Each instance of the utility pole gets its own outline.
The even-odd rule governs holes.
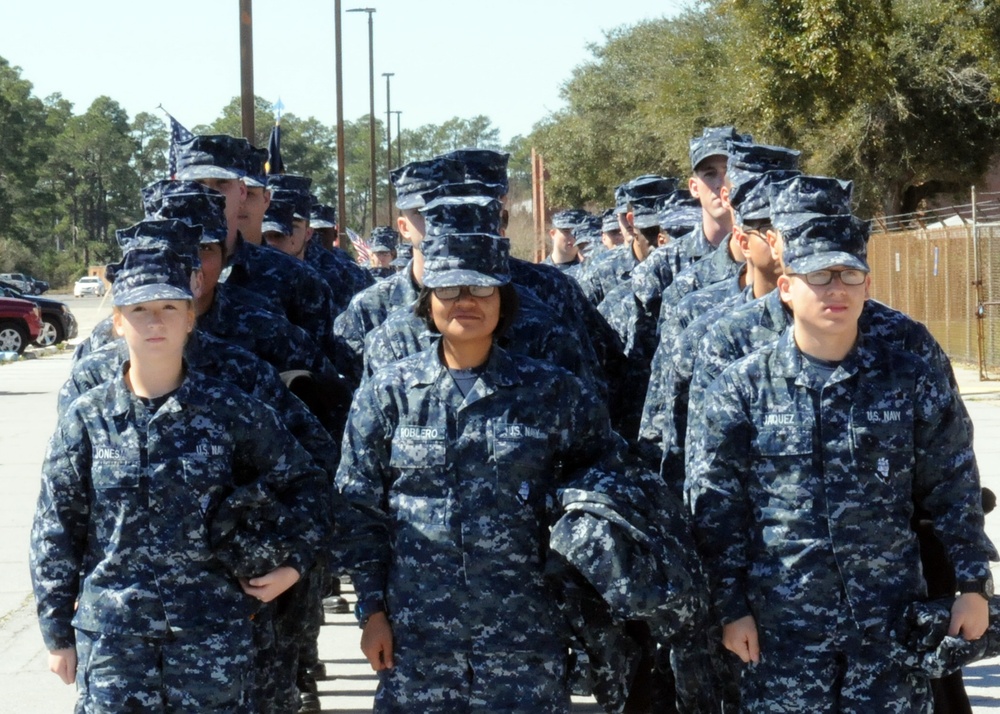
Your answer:
[[[241,108],[242,130],[244,136],[249,142],[254,143],[255,124],[254,107],[253,47],[252,0],[239,0],[240,24],[241,93]]]

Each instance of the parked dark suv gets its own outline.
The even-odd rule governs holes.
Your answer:
[[[26,300],[0,297],[0,352],[14,352],[21,354],[29,343],[37,339],[41,329],[41,312],[37,305]]]
[[[0,280],[11,285],[25,294],[39,294],[43,291],[40,284],[43,281],[36,281],[31,277],[27,275],[19,273],[0,273]],[[48,284],[45,282],[45,289],[48,289]]]
[[[0,296],[23,299],[32,302],[40,308],[42,322],[41,331],[34,343],[40,346],[50,346],[76,337],[78,333],[77,320],[65,303],[49,298],[25,294],[4,280],[0,280]]]

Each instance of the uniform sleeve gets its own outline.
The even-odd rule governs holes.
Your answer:
[[[31,531],[29,562],[39,621],[45,646],[50,650],[73,647],[76,641],[72,621],[87,538],[90,509],[88,490],[91,456],[89,439],[76,412],[71,411],[59,421],[48,447],[42,470],[41,488]]]
[[[914,437],[916,465],[914,487],[915,500],[932,516],[935,531],[948,551],[958,581],[986,578],[989,574],[989,562],[998,560],[997,551],[985,533],[980,483],[964,406],[948,381],[948,376],[937,369],[931,368],[920,371],[916,384]]]
[[[351,301],[346,309],[335,318],[334,325],[334,334],[338,344],[338,355],[334,362],[339,371],[355,386],[359,384],[363,377],[363,359],[366,331],[362,315],[364,293],[359,293]]]
[[[638,440],[642,457],[650,469],[659,470],[665,446],[664,437],[670,406],[669,388],[671,363],[671,352],[672,344],[665,341],[661,336],[651,364],[651,371],[639,427]]]
[[[285,564],[294,568],[300,573],[305,573],[317,560],[317,556],[325,549],[331,533],[332,515],[335,511],[331,480],[281,423],[276,413],[264,403],[252,402],[245,411],[242,431],[235,446],[235,450],[242,467],[256,472],[259,487],[285,508],[290,518],[290,523],[279,524],[279,532],[287,536],[291,554]]]
[[[376,379],[368,381],[356,392],[343,438],[341,462],[336,477],[337,489],[353,508],[352,515],[356,520],[346,538],[345,549],[348,553],[345,565],[352,579],[359,601],[374,597],[384,597],[391,551],[386,497],[387,485],[390,481],[390,466],[392,430],[377,398],[378,390],[386,387]]]
[[[565,386],[560,389],[560,397],[567,406],[567,428],[563,433],[564,443],[560,457],[566,475],[595,465],[614,469],[623,463],[627,447],[623,439],[611,427],[607,406],[585,384],[569,374]]]
[[[84,366],[85,363],[74,363],[74,367],[69,378],[62,386],[57,397],[57,413],[60,417],[66,413],[74,400],[97,385],[99,381],[95,379],[91,371]]]
[[[712,326],[700,341],[694,359],[693,376],[689,390],[688,407],[688,421],[689,425],[697,421],[703,409],[706,394],[710,386],[734,360],[728,337],[724,332]]]
[[[275,410],[280,418],[281,423],[304,448],[317,464],[326,472],[331,483],[339,461],[338,444],[301,400],[296,397],[284,384],[274,367],[260,360],[252,396]]]
[[[750,470],[751,426],[746,410],[736,387],[727,372],[709,388],[706,398],[706,407],[700,420],[689,433],[686,456],[687,466],[685,498],[691,512],[698,551],[706,569],[715,611],[723,623],[732,622],[750,613],[746,592],[751,514],[745,479]]]

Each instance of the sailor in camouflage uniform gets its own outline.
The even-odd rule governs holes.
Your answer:
[[[733,212],[734,237],[740,244],[746,263],[741,273],[690,294],[683,298],[660,328],[659,343],[651,365],[651,374],[640,426],[639,440],[644,452],[659,462],[661,474],[680,498],[684,479],[684,442],[686,434],[688,393],[700,339],[715,320],[750,301],[763,296],[774,287],[778,270],[766,238],[766,231],[770,224],[769,186],[771,182],[790,178],[800,172],[772,169],[776,165],[791,162],[799,153],[785,148],[751,144],[730,144],[726,183],[722,190],[723,199]]]
[[[531,357],[565,369],[596,391],[602,386],[593,364],[585,359],[586,352],[578,334],[557,321],[553,312],[526,287],[514,284],[518,299],[518,310],[507,330],[497,338],[498,344],[513,354]],[[365,373],[368,378],[379,368],[427,348],[437,341],[438,335],[428,329],[426,323],[406,307],[393,310],[384,323],[366,336],[365,357]],[[421,209],[427,234],[421,241],[419,249],[423,255],[425,241],[433,240],[457,221],[472,222],[491,233],[499,229],[499,202],[493,199],[484,201],[455,198],[444,197],[433,200]],[[509,254],[509,240],[499,237],[497,248],[507,261]]]
[[[324,470],[330,485],[339,459],[339,445],[300,400],[294,396],[273,367],[249,352],[207,332],[200,325],[190,335],[184,349],[184,357],[188,366],[201,374],[226,381],[273,408],[283,424]],[[294,655],[308,608],[305,596],[309,592],[300,581],[272,607],[259,611],[254,621],[254,634],[258,652],[255,667],[255,697],[261,712],[286,712],[298,709],[299,692],[296,686],[296,660]],[[116,233],[125,253],[153,248],[177,254],[189,271],[198,259],[197,247],[202,226],[191,227],[190,236],[169,228],[175,221],[151,219]],[[115,378],[128,358],[128,346],[120,339],[89,354],[75,364],[70,378],[60,391],[59,400],[60,413],[64,412],[76,397]],[[328,502],[318,499],[314,505],[321,520],[330,512]],[[116,279],[113,267],[110,277]]]
[[[332,333],[337,301],[328,284],[312,267],[275,249],[248,242],[238,230],[240,209],[246,199],[245,175],[247,162],[246,154],[254,150],[245,139],[222,135],[196,136],[177,145],[178,179],[198,181],[226,195],[227,228],[226,257],[227,263],[222,279],[263,295],[281,307],[289,321],[305,330],[332,361],[338,352]]]
[[[689,234],[677,237],[662,250],[656,250],[633,272],[634,292],[639,305],[638,319],[649,324],[635,329],[654,335],[648,358],[655,349],[655,330],[658,324],[663,295],[681,271],[710,254],[714,248],[724,241],[731,230],[729,211],[722,205],[719,193],[723,184],[726,158],[726,144],[730,141],[751,141],[750,137],[736,132],[731,126],[705,128],[701,135],[691,139],[689,149],[693,175],[688,179],[688,197],[692,197],[701,205],[700,220]],[[675,208],[680,208],[684,194],[677,194]]]
[[[77,680],[78,712],[167,711],[254,712],[252,667],[254,654],[251,619],[261,606],[289,588],[312,563],[329,533],[328,510],[317,512],[315,503],[331,504],[327,479],[268,408],[235,388],[192,371],[182,360],[184,343],[194,324],[189,265],[168,249],[140,248],[130,251],[114,271],[115,327],[128,345],[129,357],[116,377],[76,400],[61,418],[45,459],[41,491],[32,532],[31,567],[39,618],[52,669],[67,683]],[[176,232],[200,232],[178,221],[169,221]]]
[[[981,637],[988,624],[987,596],[993,593],[988,562],[998,557],[984,532],[978,475],[963,411],[945,375],[912,355],[858,329],[869,281],[865,252],[867,226],[850,215],[798,214],[786,206],[772,217],[785,240],[784,275],[777,280],[780,298],[793,309],[793,324],[774,342],[730,366],[709,388],[702,413],[689,430],[686,493],[725,646],[745,663],[740,683],[741,711],[930,712],[928,678],[889,658],[888,626],[913,602],[926,597],[916,537],[910,526],[915,506],[926,510],[951,559],[961,594],[953,602],[950,633],[971,640]]]
[[[369,514],[367,538],[371,552],[351,571],[359,599],[358,615],[363,624],[362,649],[381,678],[374,705],[377,712],[568,712],[566,635],[551,587],[543,577],[556,489],[577,469],[617,455],[619,441],[610,428],[605,407],[578,380],[561,370],[527,358],[513,359],[493,338],[513,316],[508,270],[497,248],[496,235],[463,232],[476,227],[455,226],[452,233],[432,242],[434,253],[427,255],[418,312],[443,335],[437,346],[381,370],[358,390],[351,413],[337,483],[343,494]]]
[[[388,226],[375,226],[372,231],[369,243],[373,264],[369,266],[368,271],[376,281],[392,276],[396,271],[392,268],[391,263],[396,257],[396,251],[399,240],[399,233]]]
[[[175,218],[191,225],[202,225],[203,231],[199,250],[201,283],[195,298],[198,330],[207,332],[250,351],[282,372],[304,370],[331,384],[341,380],[332,364],[308,334],[288,321],[281,312],[262,300],[257,294],[236,285],[218,282],[222,270],[226,225],[224,213],[225,197],[194,181],[161,181],[143,189],[143,200],[147,218]]]
[[[576,242],[575,231],[582,222],[589,214],[581,209],[569,209],[553,213],[549,234],[552,244],[551,252],[542,263],[553,266],[561,271],[565,272],[582,262]]]
[[[313,236],[308,242],[304,259],[323,273],[332,272],[332,267],[326,266],[331,260],[340,266],[347,290],[352,297],[374,283],[372,277],[360,266],[338,245],[339,239],[336,212],[336,208],[321,203],[313,196],[310,212],[310,226],[313,230]]]
[[[598,262],[584,270],[580,283],[585,295],[597,307],[615,287],[630,278],[633,270],[657,247],[657,235],[650,232],[651,225],[647,225],[646,234],[635,223],[636,210],[641,206],[652,209],[657,199],[676,190],[676,179],[648,175],[638,177],[620,187],[616,192],[617,199],[624,202],[625,211],[622,219],[630,228],[629,238],[623,244],[612,249]]]
[[[419,287],[413,272],[422,270],[422,258],[416,250],[411,265],[392,276],[376,283],[353,297],[347,309],[336,318],[334,328],[341,352],[339,361],[335,362],[340,372],[355,384],[360,383],[363,375],[363,358],[366,334],[383,323],[392,309],[413,304]],[[423,219],[418,209],[425,205],[423,194],[441,184],[464,182],[464,164],[452,159],[435,158],[431,160],[412,162],[393,170],[390,175],[396,196],[396,205],[400,213],[397,223],[401,235],[416,247],[423,235]]]

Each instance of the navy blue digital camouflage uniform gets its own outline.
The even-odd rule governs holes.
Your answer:
[[[282,372],[290,370],[306,370],[324,379],[336,381],[339,375],[329,360],[305,331],[289,322],[282,314],[277,314],[251,306],[229,296],[234,286],[224,284],[216,287],[214,300],[208,311],[198,316],[198,328],[219,338],[250,351]]]
[[[331,259],[339,265],[344,281],[344,290],[349,298],[373,284],[372,279],[364,269],[355,262],[351,258],[345,251],[337,247],[327,250],[323,246],[318,238],[314,237],[307,243],[305,257],[305,261],[323,272],[322,267],[326,265]]]
[[[638,440],[641,452],[649,465],[657,470],[679,498],[682,494],[684,475],[684,442],[686,435],[688,396],[700,342],[705,333],[717,320],[753,299],[752,285],[739,289],[739,281],[734,278],[693,293],[683,300],[670,325],[665,325],[651,365],[651,373],[640,424]]]
[[[333,323],[337,314],[334,296],[328,284],[311,266],[268,246],[258,246],[245,241],[240,235],[231,255],[227,256],[227,265],[223,275],[225,283],[231,283],[259,293],[281,305],[288,320],[306,331],[331,360],[335,360],[336,348],[333,339]]]
[[[564,371],[524,357],[515,359],[496,345],[473,388],[464,398],[433,348],[380,370],[357,391],[348,426],[337,484],[344,495],[370,515],[370,557],[351,572],[360,599],[384,595],[395,638],[394,669],[382,671],[374,711],[442,711],[566,712],[570,702],[565,677],[567,639],[551,588],[544,577],[548,528],[553,518],[556,490],[575,469],[614,455],[618,439],[611,431],[605,407],[577,380]]]
[[[32,535],[31,562],[36,601],[46,646],[53,649],[80,645],[77,683],[82,711],[253,711],[251,618],[260,603],[244,594],[237,581],[285,564],[305,573],[328,538],[332,492],[327,478],[266,406],[234,387],[188,370],[181,387],[157,406],[133,396],[119,375],[87,392],[67,408],[50,443]],[[252,553],[261,524],[241,547],[250,549],[252,562],[266,569],[256,573],[241,570],[245,558],[229,549],[240,518],[224,528],[217,519],[234,493],[243,497],[251,521],[267,514],[275,561],[257,560]],[[164,669],[162,679],[144,668]]]
[[[613,288],[631,277],[632,272],[640,262],[636,256],[630,243],[624,243],[609,250],[602,254],[600,258],[595,260],[588,259],[580,273],[577,280],[584,293],[594,306],[598,306]]]
[[[743,262],[735,275],[713,282],[689,293],[671,307],[665,300],[663,318],[658,328],[659,342],[651,364],[651,373],[640,425],[640,444],[653,458],[660,457],[660,473],[680,495],[683,487],[684,471],[684,444],[686,433],[688,397],[699,340],[715,319],[754,298],[753,287],[745,287],[749,265]],[[737,226],[747,226],[752,222],[770,221],[770,184],[800,175],[796,168],[800,153],[788,148],[740,142],[728,142],[727,174],[728,198]],[[841,182],[829,180],[822,188],[843,187]],[[833,203],[833,197],[828,195],[823,204]],[[685,271],[679,277],[682,281],[689,273]],[[697,328],[686,329],[696,321]]]
[[[341,373],[355,385],[360,384],[364,374],[364,355],[366,335],[383,323],[393,309],[411,305],[417,300],[418,288],[413,277],[411,264],[392,276],[377,282],[353,297],[347,309],[336,318],[334,328],[340,348],[339,358],[335,363]]]
[[[927,678],[886,658],[888,625],[911,603],[926,596],[916,537],[910,526],[915,503],[927,510],[961,580],[986,578],[996,552],[984,533],[980,491],[971,441],[959,403],[946,377],[923,361],[864,334],[827,381],[802,355],[789,327],[776,342],[729,366],[709,388],[703,412],[689,430],[687,495],[704,564],[709,574],[714,608],[724,624],[753,614],[761,643],[761,663],[743,668],[741,709],[750,712],[799,711],[929,711]]]

